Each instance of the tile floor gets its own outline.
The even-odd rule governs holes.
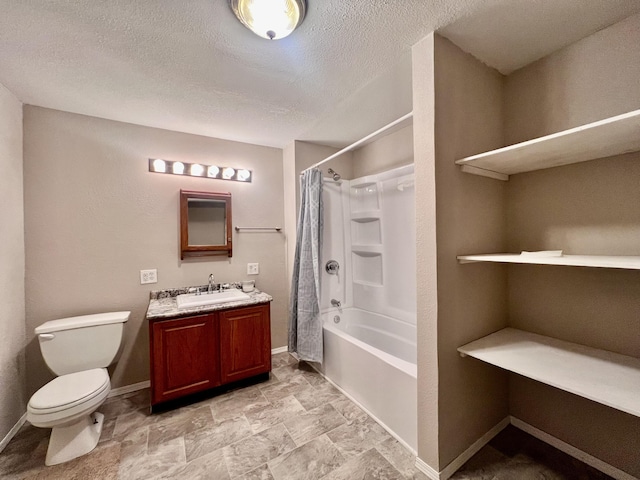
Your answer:
[[[108,399],[99,410],[106,415],[100,444],[89,454],[61,465],[44,467],[49,431],[25,425],[0,455],[0,479],[127,479],[300,480],[383,480],[428,479],[414,467],[415,458],[380,426],[309,367],[285,353],[273,356],[273,371],[270,380],[163,413],[149,414],[148,390]],[[474,480],[535,478],[556,479],[591,478],[602,480],[603,476],[570,476],[551,469],[526,456],[501,453],[495,446],[487,445],[452,478]]]

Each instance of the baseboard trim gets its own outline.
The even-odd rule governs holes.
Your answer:
[[[328,382],[338,390],[346,397],[355,404],[381,426],[405,448],[414,455],[418,453],[405,441],[401,438],[383,422],[341,387],[334,382],[322,372],[311,362],[307,362],[310,366]]]
[[[440,473],[438,472],[421,459],[416,456],[415,466],[419,471],[423,473],[432,480],[440,480]]]
[[[477,440],[461,454],[444,468],[440,473],[439,480],[447,480],[472,457],[482,448],[487,444],[510,423],[510,417],[506,417],[502,420]]]
[[[522,430],[540,440],[577,459],[590,466],[618,480],[637,480],[637,478],[597,458],[547,433],[511,415],[510,422],[513,426]]]
[[[487,444],[510,423],[510,417],[506,417],[494,426],[445,467],[442,471],[438,472],[417,456],[415,464],[416,468],[433,480],[447,480],[472,457],[482,448]]]
[[[278,347],[271,350],[272,355],[282,353],[284,353],[288,351],[288,346],[281,346],[283,347]]]
[[[142,382],[112,389],[108,394],[108,398],[130,393],[150,387],[150,381],[147,380]],[[8,444],[26,422],[26,411],[18,421],[0,442],[0,451],[1,453]]]
[[[148,380],[142,382],[112,389],[108,395],[108,398],[125,394],[130,393],[150,387],[150,381]]]
[[[442,470],[438,472],[418,457],[415,463],[416,468],[433,480],[447,480],[467,461],[509,424],[520,429],[538,439],[598,470],[617,480],[638,480],[637,478],[589,454],[513,416],[504,419],[474,443]]]
[[[4,449],[18,432],[23,425],[25,424],[26,420],[27,413],[25,412],[0,442],[0,454]]]

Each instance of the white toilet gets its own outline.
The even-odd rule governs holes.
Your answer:
[[[35,329],[43,357],[48,367],[58,376],[40,389],[31,397],[27,407],[27,420],[36,427],[52,428],[45,464],[54,465],[74,459],[93,450],[99,441],[104,415],[94,411],[104,402],[110,391],[110,380],[106,367],[117,360],[121,352],[124,324],[129,318],[131,312],[123,311],[66,318],[47,322]]]

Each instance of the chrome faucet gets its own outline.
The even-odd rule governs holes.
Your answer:
[[[212,274],[210,274],[208,280],[208,293],[212,293],[214,289],[214,275]]]
[[[331,299],[331,304],[332,306],[340,308],[341,307],[341,303],[340,301],[335,299]]]

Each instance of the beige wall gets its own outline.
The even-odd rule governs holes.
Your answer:
[[[26,411],[25,331],[25,256],[24,233],[22,104],[15,96],[0,84],[0,186],[0,197],[2,201],[0,212],[0,302],[2,309],[0,321],[0,442]]]
[[[297,212],[297,200],[296,193],[298,189],[298,177],[295,166],[295,142],[292,142],[283,148],[283,187],[284,209],[284,225],[286,248],[286,278],[287,298],[289,298],[295,251],[296,234]]]
[[[508,183],[508,250],[560,249],[575,254],[640,255],[640,153],[512,176]],[[640,15],[636,15],[553,54],[513,74],[507,79],[505,129],[508,141],[518,141],[561,130],[640,108]],[[602,269],[528,266],[509,266],[509,302],[510,324],[518,328],[637,357],[640,350],[640,277],[637,272]],[[516,417],[636,477],[640,477],[638,450],[640,443],[640,419],[536,382],[514,376],[510,381],[510,412]]]
[[[28,295],[26,307],[28,383],[30,393],[52,377],[44,366],[32,329],[45,321],[66,316],[121,309],[132,310],[132,316],[126,327],[124,353],[112,376],[113,387],[148,380],[148,325],[144,319],[150,290],[206,283],[210,272],[221,282],[246,279],[246,262],[258,262],[261,268],[256,285],[272,295],[272,343],[274,348],[286,344],[286,304],[284,235],[280,233],[234,233],[233,257],[212,257],[179,261],[179,189],[231,192],[233,201],[233,224],[244,226],[282,226],[284,220],[282,150],[138,126],[34,107],[25,107],[24,129],[25,135],[24,167],[25,185],[26,285]],[[148,157],[242,167],[253,170],[253,184],[149,173]],[[139,269],[158,268],[158,285],[139,285]]]
[[[640,13],[610,27],[592,35],[509,75],[506,80],[505,111],[505,140],[508,145],[630,111],[640,107]]]
[[[359,178],[363,176],[375,174],[401,166],[412,164],[414,152],[413,147],[413,126],[410,125],[380,138],[373,142],[353,151],[353,158],[352,162],[353,170],[353,178]]]
[[[435,279],[437,267],[436,224],[435,149],[435,96],[434,73],[434,47],[435,35],[431,34],[412,47],[413,107],[413,137],[415,180],[416,240],[416,277],[417,299],[416,303],[417,325],[417,385],[418,457],[436,471],[439,471],[438,396],[438,384],[439,374],[437,353],[438,313],[437,283]]]
[[[559,249],[575,254],[640,255],[640,153],[512,176],[509,182],[509,251]],[[509,301],[510,325],[524,330],[627,355],[639,357],[640,348],[640,274],[636,271],[608,269],[531,266],[509,266]],[[640,443],[640,418],[586,400],[539,383],[513,377],[510,386],[510,410],[512,415],[636,477],[640,477],[638,450]]]
[[[506,417],[508,413],[507,376],[500,370],[468,358],[461,358],[456,350],[459,346],[507,326],[506,271],[499,265],[460,265],[456,259],[457,254],[500,252],[506,247],[506,222],[505,183],[462,173],[454,163],[455,159],[501,146],[503,142],[502,127],[502,106],[503,78],[498,72],[487,67],[442,37],[435,36],[435,146],[438,319],[439,411],[439,462],[441,470],[480,437]]]
[[[341,149],[302,141],[295,141],[295,152],[296,170],[298,174],[312,165],[325,159]],[[327,172],[330,167],[336,171],[344,178],[349,179],[353,178],[352,153],[348,152],[336,158],[319,166],[326,177],[330,176]],[[299,202],[299,191],[297,191],[297,198]],[[296,185],[299,187],[299,180]]]

